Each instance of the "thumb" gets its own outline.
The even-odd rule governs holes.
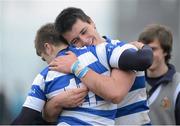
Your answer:
[[[75,53],[71,52],[73,51],[68,51],[67,50],[66,55],[75,55],[76,57]]]
[[[73,54],[73,52],[71,51],[67,51],[66,54],[67,55]]]

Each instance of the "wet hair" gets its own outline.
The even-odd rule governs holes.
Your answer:
[[[159,41],[160,45],[164,52],[165,53],[167,53],[166,57],[165,55],[165,60],[166,64],[168,64],[171,57],[172,46],[173,42],[173,37],[171,31],[165,26],[156,24],[152,24],[152,25],[147,26],[144,30],[139,36],[138,41],[140,41],[144,43],[145,44],[149,44],[153,42],[153,41],[157,39]]]

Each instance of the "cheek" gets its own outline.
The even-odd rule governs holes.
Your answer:
[[[162,62],[163,59],[162,54],[158,53],[155,53],[153,56],[154,63],[155,62]]]

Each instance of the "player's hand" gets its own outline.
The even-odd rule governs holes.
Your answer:
[[[78,59],[74,53],[70,51],[66,52],[66,55],[62,56],[59,56],[54,59],[49,65],[49,69],[52,70],[65,73],[71,73],[71,67]]]
[[[81,103],[83,103],[85,99],[84,99],[88,92],[87,88],[85,87],[80,87],[82,88],[69,89],[68,88],[65,92],[61,93],[58,95],[52,98],[55,100],[56,98],[56,105],[58,102],[59,106],[67,108],[77,107],[78,106],[83,104]]]
[[[135,46],[139,49],[143,49],[141,48],[145,45],[143,43],[136,41],[131,42],[129,43]]]

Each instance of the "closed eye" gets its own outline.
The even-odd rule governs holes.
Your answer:
[[[87,31],[87,29],[84,29],[81,33],[83,36]]]

